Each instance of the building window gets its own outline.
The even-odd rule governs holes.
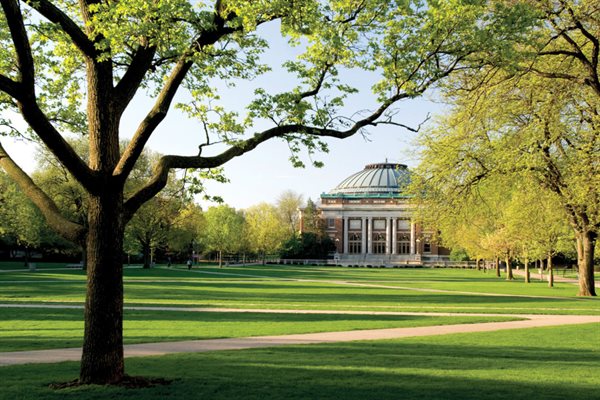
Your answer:
[[[386,220],[384,219],[374,219],[373,222],[373,229],[374,231],[378,231],[385,230],[386,228]]]
[[[426,253],[431,253],[431,243],[427,241],[425,241],[423,247],[423,252]]]
[[[386,252],[386,234],[381,232],[374,232],[372,236],[372,250],[373,254],[385,254]],[[384,219],[383,222],[385,222]]]
[[[410,234],[408,233],[399,233],[397,237],[397,254],[410,254]]]
[[[332,229],[335,228],[335,219],[333,218],[327,218],[327,227],[328,229]]]
[[[349,222],[349,230],[361,230],[362,228],[362,220],[360,219],[350,219]]]
[[[351,254],[361,254],[362,250],[362,236],[360,232],[350,232],[348,236],[348,252]]]
[[[398,219],[397,222],[397,229],[400,230],[410,230],[410,220],[406,219]]]

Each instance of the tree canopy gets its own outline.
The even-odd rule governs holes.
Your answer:
[[[539,220],[544,212],[547,234],[554,231],[552,219],[555,214],[546,205],[559,208],[563,221],[569,224],[577,241],[580,286],[579,295],[595,295],[593,269],[594,249],[600,226],[600,184],[598,126],[599,95],[598,86],[598,53],[600,48],[597,36],[600,22],[592,2],[544,1],[532,4],[541,22],[537,29],[531,30],[528,41],[517,47],[518,51],[496,59],[489,59],[481,68],[465,70],[446,82],[446,98],[452,107],[449,114],[441,119],[438,126],[423,137],[424,152],[421,186],[416,192],[444,204],[471,203],[480,188],[497,185],[499,190],[506,186],[497,184],[508,179],[513,187],[536,197],[536,192],[525,185],[535,186],[537,191],[541,191],[537,214],[530,214],[529,218]],[[507,231],[500,236],[506,241],[511,232]]]

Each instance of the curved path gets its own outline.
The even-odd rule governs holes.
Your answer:
[[[155,356],[178,353],[206,352],[210,351],[244,349],[292,345],[369,340],[394,339],[406,337],[442,335],[447,334],[492,331],[562,325],[593,323],[600,323],[600,316],[547,315],[489,314],[482,315],[516,317],[525,319],[517,321],[447,325],[422,327],[360,330],[336,332],[331,332],[238,338],[136,344],[124,346],[125,357],[132,357]],[[79,361],[81,357],[81,348],[76,348],[45,350],[0,353],[0,366],[36,363],[53,363],[67,361]],[[337,311],[301,310],[252,310],[252,312],[325,313],[344,313]],[[447,313],[393,313],[398,314],[432,316],[432,315],[465,316],[465,314]]]

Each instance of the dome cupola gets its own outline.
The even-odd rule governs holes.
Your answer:
[[[360,196],[373,196],[382,197],[386,196],[397,197],[403,193],[406,187],[410,182],[410,174],[406,165],[386,162],[366,165],[364,169],[350,176],[344,180],[328,193],[328,197],[347,196],[357,197]]]

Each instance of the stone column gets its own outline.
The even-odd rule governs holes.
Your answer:
[[[373,218],[370,218],[368,222],[367,236],[368,244],[367,254],[372,254],[373,250],[372,252],[373,226]]]
[[[397,254],[397,218],[393,218],[391,219],[392,227],[392,250],[391,254]]]
[[[348,254],[348,240],[349,236],[348,231],[348,217],[343,217],[343,232],[342,236],[343,240],[343,254]]]
[[[391,254],[392,247],[390,244],[390,242],[392,238],[392,219],[390,218],[386,218],[386,253],[387,255]]]
[[[362,217],[361,228],[361,254],[366,254],[367,252],[367,221],[368,221],[366,217]]]
[[[415,225],[412,221],[411,223],[410,240],[410,254],[412,255],[416,254],[416,244],[415,239],[416,241],[415,233],[416,227],[415,229]]]

